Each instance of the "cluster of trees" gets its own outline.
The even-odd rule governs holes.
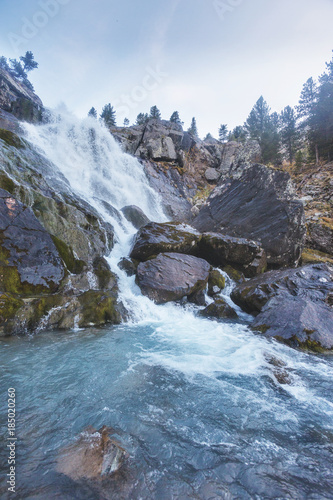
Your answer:
[[[326,63],[326,70],[319,78],[317,83],[312,77],[304,84],[298,105],[294,108],[286,106],[280,114],[271,111],[269,106],[262,96],[257,100],[244,124],[236,127],[229,132],[226,124],[221,124],[218,131],[218,135],[221,142],[232,141],[243,142],[248,139],[253,139],[259,142],[261,149],[263,163],[279,164],[284,159],[292,163],[293,161],[300,162],[307,158],[311,161],[315,159],[317,163],[321,160],[333,160],[333,57],[331,62]],[[156,105],[151,107],[149,113],[139,113],[136,119],[135,125],[141,125],[147,123],[149,119],[162,119],[160,111]],[[100,118],[109,126],[116,126],[116,113],[111,104],[107,104],[103,108]],[[174,111],[168,121],[184,126],[178,111]],[[198,138],[198,132],[196,120],[193,116],[188,132]],[[88,114],[97,118],[97,111],[92,107]],[[124,126],[129,126],[129,120],[125,117]],[[214,139],[210,133],[204,139]],[[22,68],[29,72],[29,59],[28,66]],[[25,65],[24,58],[20,58]]]
[[[28,72],[29,72],[38,67],[38,63],[34,60],[34,56],[31,51],[27,51],[25,55],[20,57],[19,60],[15,59],[9,59],[9,62],[6,57],[2,56],[0,58],[0,68],[4,69],[21,81],[29,88],[34,91],[33,86],[28,79]]]
[[[243,126],[237,126],[229,133],[226,125],[221,125],[219,129],[219,139],[222,143],[227,140],[241,142],[247,139],[254,139],[259,142],[261,149],[263,162],[278,164],[284,159],[291,163],[295,161],[301,163],[304,159],[315,160],[318,165],[320,159],[329,161],[333,160],[333,57],[330,63],[326,63],[326,70],[319,78],[317,83],[313,78],[309,78],[303,86],[298,105],[294,108],[287,106],[279,113],[271,113],[269,106],[262,96],[256,102]],[[211,137],[210,133],[207,138]]]

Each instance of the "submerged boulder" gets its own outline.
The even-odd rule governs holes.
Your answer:
[[[83,479],[90,480],[102,480],[115,474],[123,467],[129,456],[126,451],[114,437],[115,431],[111,428],[104,426],[97,431],[93,427],[89,427],[82,432],[75,443],[62,450],[59,455],[57,462],[57,470],[74,480],[79,480]]]
[[[232,300],[246,311],[257,315],[252,324],[253,329],[261,332],[270,337],[274,337],[294,347],[305,347],[313,350],[333,348],[333,312],[331,299],[333,292],[333,268],[326,264],[315,264],[296,269],[290,269],[278,271],[271,271],[237,286],[233,291],[231,295]]]
[[[257,241],[266,252],[268,264],[273,267],[294,266],[298,263],[303,248],[306,231],[303,204],[295,198],[295,193],[288,173],[270,168],[262,165],[254,165],[246,170],[240,178],[223,182],[215,188],[192,223],[195,228],[203,232],[216,232],[242,238],[249,238]]]
[[[201,235],[191,227],[184,224],[160,223],[156,223],[152,222],[141,229],[136,236],[134,242],[130,255],[131,258],[144,261],[151,257],[163,252],[172,252],[188,254],[192,254],[200,239]]]
[[[171,301],[176,301],[186,297],[190,299],[199,292],[205,289],[209,278],[210,266],[205,260],[192,256],[175,253],[162,253],[157,257],[146,262],[140,263],[137,270],[137,282],[143,294],[147,296],[152,300],[159,304]]]

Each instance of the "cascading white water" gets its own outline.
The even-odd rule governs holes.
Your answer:
[[[3,339],[0,355],[0,363],[4,368],[1,401],[7,400],[7,387],[17,386],[20,441],[20,498],[145,498],[160,499],[185,498],[331,498],[332,470],[331,456],[333,401],[332,385],[333,367],[331,360],[302,353],[255,334],[248,329],[245,315],[238,322],[217,322],[198,317],[193,309],[171,304],[158,306],[142,295],[134,281],[117,267],[120,258],[127,255],[136,229],[120,215],[120,219],[105,209],[105,201],[119,210],[124,206],[136,204],[153,221],[166,221],[158,195],[150,188],[140,163],[122,151],[106,129],[94,119],[79,120],[68,114],[54,115],[52,123],[40,126],[25,125],[28,140],[45,155],[68,180],[73,190],[93,206],[114,226],[117,243],[108,258],[113,270],[118,274],[122,300],[132,315],[132,321],[117,327],[58,333]],[[130,493],[117,495],[112,489],[100,491],[97,482],[87,494],[87,482],[73,481],[56,472],[59,451],[89,425],[99,428],[105,425],[121,430],[125,447],[131,454],[131,471],[127,479]],[[290,377],[290,384],[280,385],[268,360],[285,363],[284,368]],[[230,281],[224,296],[229,301]]]

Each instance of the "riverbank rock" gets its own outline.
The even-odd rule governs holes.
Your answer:
[[[293,347],[302,347],[316,350],[333,348],[333,311],[332,307],[333,283],[333,267],[326,264],[316,264],[302,267],[302,268],[268,272],[262,276],[254,278],[236,287],[231,294],[232,300],[247,312],[257,315],[252,324],[252,328],[278,340],[282,341]]]
[[[214,189],[192,224],[198,230],[204,232],[216,232],[242,238],[249,238],[259,242],[266,253],[268,264],[273,267],[296,266],[301,256],[306,231],[303,204],[295,198],[294,190],[288,173],[259,165],[254,165],[246,170],[240,178],[223,182]]]
[[[136,235],[130,254],[130,257],[141,261],[145,261],[152,256],[165,252],[172,252],[188,254],[192,254],[195,250],[201,237],[200,233],[191,227],[184,224],[162,223],[155,223],[153,222],[143,227]]]
[[[333,219],[326,218],[320,222],[309,222],[307,228],[308,228],[307,243],[311,248],[316,249],[327,254],[333,255]]]
[[[137,270],[137,282],[143,294],[147,296],[156,303],[160,304],[171,301],[176,301],[188,296],[189,299],[199,292],[205,289],[209,278],[210,265],[204,260],[192,256],[175,253],[162,253],[155,258],[145,262],[140,263]]]
[[[123,467],[129,456],[126,451],[114,437],[115,431],[111,428],[104,426],[97,431],[93,427],[89,427],[81,433],[76,442],[61,451],[58,458],[57,465],[58,472],[62,473],[76,481],[84,479],[89,480],[102,480],[114,475]]]

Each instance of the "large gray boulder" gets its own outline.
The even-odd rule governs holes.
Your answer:
[[[201,236],[199,232],[189,226],[184,224],[158,223],[152,222],[143,227],[136,235],[130,255],[130,258],[144,261],[151,257],[164,252],[172,252],[188,254],[192,254],[197,246]]]
[[[273,267],[290,266],[297,265],[303,248],[306,230],[303,204],[296,199],[292,183],[288,173],[261,165],[254,165],[246,170],[240,178],[223,182],[214,189],[207,201],[200,210],[192,223],[195,228],[202,232],[216,232],[242,238],[247,238],[258,241],[267,254],[267,263]]]
[[[261,332],[268,336],[284,342],[294,347],[305,347],[313,350],[333,348],[333,268],[325,264],[315,264],[296,269],[291,269],[276,271],[271,271],[237,286],[233,291],[231,296],[232,300],[246,311],[257,315],[252,325],[253,329]]]
[[[153,259],[139,264],[137,271],[137,282],[143,294],[158,304],[162,304],[171,301],[177,301],[187,296],[189,299],[205,289],[209,279],[210,265],[204,260],[191,256],[175,253],[164,253]]]
[[[4,190],[0,188],[0,265],[1,273],[0,290],[4,292],[16,293],[26,295],[33,295],[37,293],[52,293],[58,289],[65,275],[65,267],[54,242],[37,219],[31,209],[21,203]]]

